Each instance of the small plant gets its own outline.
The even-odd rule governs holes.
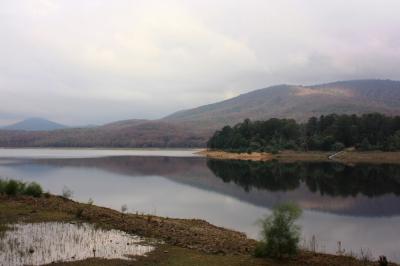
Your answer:
[[[36,197],[40,197],[41,196],[43,192],[42,188],[38,183],[34,182],[32,182],[26,186],[24,194],[30,196]]]
[[[87,205],[88,204],[89,205],[93,205],[94,202],[92,198],[89,198]]]
[[[342,245],[341,241],[338,241],[337,244],[337,248],[338,248],[336,252],[337,255],[342,256],[346,253],[346,251],[343,247],[342,249]]]
[[[126,204],[123,204],[121,207],[121,211],[123,214],[127,212],[128,208]]]
[[[379,265],[380,266],[388,266],[388,261],[386,257],[387,256],[380,256],[378,261]]]
[[[62,197],[67,198],[65,199],[70,199],[72,197],[73,193],[73,191],[68,188],[69,187],[64,186],[62,192]]]
[[[364,265],[368,265],[373,259],[373,257],[371,251],[367,249],[368,250],[364,250],[362,247],[360,250],[360,258],[359,258]]]
[[[261,221],[262,229],[262,239],[256,249],[255,254],[258,257],[265,257],[280,258],[284,256],[291,256],[296,254],[298,250],[298,246],[300,238],[300,227],[294,223],[302,215],[302,210],[296,205],[291,203],[287,203],[278,206],[273,209],[273,214]]]

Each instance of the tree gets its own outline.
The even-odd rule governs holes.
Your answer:
[[[295,255],[298,251],[298,246],[300,238],[300,227],[294,223],[302,215],[302,211],[296,204],[289,203],[279,205],[273,209],[273,213],[263,221],[261,221],[262,229],[262,240],[256,248],[256,256],[278,258]]]
[[[371,146],[369,140],[366,138],[364,138],[361,143],[360,145],[360,149],[364,151],[366,151],[370,150]]]
[[[342,143],[340,142],[336,142],[332,145],[331,149],[335,151],[340,151],[344,149],[345,147],[346,146]]]

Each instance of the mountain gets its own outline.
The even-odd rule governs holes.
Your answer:
[[[311,86],[293,85],[279,85],[257,90],[223,101],[187,110],[180,111],[158,120],[149,120],[135,119],[116,122],[92,128],[71,128],[53,131],[14,131],[0,130],[0,147],[21,147],[25,146],[34,147],[41,146],[64,147],[198,147],[203,146],[214,131],[228,124],[232,125],[242,121],[246,118],[254,120],[265,120],[273,117],[282,118],[293,118],[299,121],[305,121],[310,117],[333,113],[344,114],[358,114],[374,112],[378,112],[390,115],[400,115],[400,81],[382,80],[351,80]]]
[[[304,121],[313,116],[318,116],[331,113],[346,114],[359,114],[373,112],[378,112],[390,115],[400,115],[400,81],[382,80],[355,80],[351,81],[343,81],[319,85],[310,86],[292,85],[282,85],[274,86],[249,92],[227,100],[187,110],[177,112],[164,118],[163,121],[175,123],[186,123],[208,127],[216,128],[228,124],[235,124],[247,118],[255,120],[264,120],[275,117],[278,118],[293,118],[299,121]]]
[[[3,127],[0,129],[11,130],[15,130],[34,131],[47,131],[66,128],[66,126],[60,124],[46,119],[40,118],[29,118],[24,120],[8,126]]]

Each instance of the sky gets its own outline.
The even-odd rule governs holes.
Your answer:
[[[31,117],[43,117],[69,125],[101,124],[118,120],[138,118],[157,119],[179,110],[223,100],[253,90],[277,84],[315,84],[339,80],[371,78],[400,80],[400,0],[337,0],[333,1],[311,0],[165,0],[156,1],[114,0],[0,0],[0,125]]]

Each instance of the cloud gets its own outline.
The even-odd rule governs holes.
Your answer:
[[[15,1],[1,0],[0,5],[0,59],[0,92],[2,96],[0,119],[5,119],[5,113],[18,117],[42,116],[70,124],[101,123],[113,120],[132,118],[157,118],[182,108],[187,108],[219,100],[254,89],[278,83],[314,83],[353,78],[400,78],[400,42],[399,31],[400,19],[396,12],[400,7],[400,2],[391,0],[379,1],[366,0],[340,1],[292,0],[268,1],[255,0],[245,1],[210,0],[198,1],[124,1],[83,1],[65,0]]]

